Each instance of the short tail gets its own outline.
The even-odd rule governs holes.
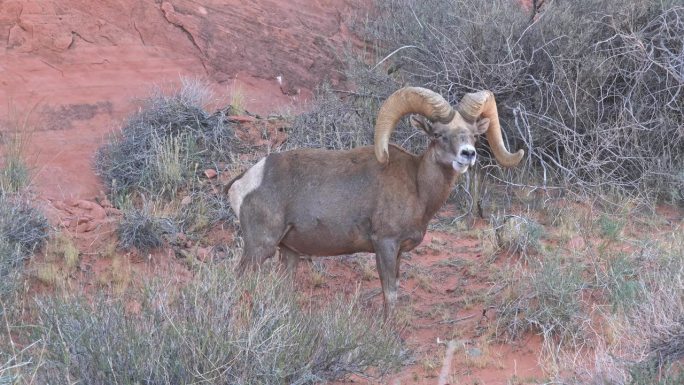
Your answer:
[[[234,183],[242,177],[248,170],[249,169],[247,169],[234,178],[227,184],[224,186],[223,190],[224,194],[228,194],[228,192],[233,184]]]

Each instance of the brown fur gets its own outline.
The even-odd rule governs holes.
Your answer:
[[[468,123],[457,115],[450,123],[431,122],[420,116],[413,116],[412,123],[434,138],[423,155],[413,155],[396,146],[389,146],[388,163],[379,163],[373,147],[363,147],[345,151],[302,149],[268,155],[265,161],[263,177],[260,184],[244,196],[240,209],[240,221],[244,236],[244,254],[240,262],[240,270],[256,265],[280,250],[290,269],[294,269],[300,255],[324,256],[374,251],[384,297],[384,313],[387,317],[396,300],[401,252],[412,250],[422,241],[429,221],[446,201],[458,174],[455,167],[462,172],[475,161],[474,143],[475,136],[487,131],[489,119]]]

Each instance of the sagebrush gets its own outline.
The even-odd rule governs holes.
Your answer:
[[[97,151],[94,167],[106,186],[110,199],[116,207],[124,210],[124,217],[119,226],[119,245],[124,248],[137,247],[141,252],[160,247],[168,237],[178,232],[196,234],[208,229],[212,223],[222,220],[232,220],[233,216],[227,209],[226,197],[215,192],[203,172],[209,168],[221,173],[237,160],[238,155],[252,149],[235,136],[234,127],[227,117],[233,112],[231,106],[209,113],[205,107],[212,102],[212,94],[208,85],[200,81],[183,78],[180,87],[167,94],[157,90],[148,98],[144,100],[139,111],[127,120],[119,132],[111,136],[108,142]]]
[[[212,99],[207,85],[198,81],[183,79],[182,85],[169,95],[158,91],[144,101],[140,110],[126,121],[120,132],[112,136],[107,144],[98,150],[95,161],[95,168],[105,184],[114,203],[119,203],[128,195],[144,194],[148,197],[159,195],[172,197],[181,189],[188,189],[206,167],[215,167],[218,162],[230,162],[243,146],[234,133],[233,128],[226,118],[231,108],[209,113],[204,108]]]

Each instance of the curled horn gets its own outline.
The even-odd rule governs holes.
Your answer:
[[[389,159],[388,147],[391,134],[399,120],[404,116],[408,114],[415,113],[423,115],[433,122],[438,121],[442,123],[449,123],[454,117],[456,112],[442,96],[428,89],[417,87],[405,87],[394,92],[384,103],[380,109],[376,121],[374,141],[375,145],[375,155],[379,162],[383,164],[387,163]]]
[[[460,115],[466,120],[470,122],[474,122],[481,118],[488,118],[490,121],[486,136],[493,153],[498,163],[504,167],[514,167],[519,163],[524,155],[524,150],[521,149],[514,153],[510,153],[505,146],[502,135],[495,98],[491,91],[484,91],[465,94],[456,108]]]

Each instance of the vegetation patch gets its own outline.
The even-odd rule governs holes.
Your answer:
[[[14,194],[0,194],[0,314],[4,308],[3,301],[5,297],[13,293],[20,280],[21,274],[24,268],[24,260],[30,256],[37,249],[44,245],[49,235],[49,225],[43,214],[28,203],[26,199]]]
[[[160,216],[154,212],[150,205],[145,205],[142,209],[132,208],[125,210],[118,229],[118,237],[120,246],[126,249],[133,247],[137,248],[141,252],[145,252],[162,246],[167,236],[174,236],[178,231],[176,224],[172,219]]]
[[[171,290],[163,284],[149,284],[143,294],[118,297],[102,295],[91,302],[81,298],[48,298],[38,302],[39,322],[34,331],[43,342],[45,357],[35,368],[39,382],[48,381],[55,384],[70,384],[76,381],[95,384],[106,383],[140,383],[171,384],[203,382],[213,384],[310,384],[337,379],[349,374],[373,368],[377,375],[393,370],[401,362],[404,352],[395,330],[363,309],[358,298],[339,298],[321,306],[302,307],[283,277],[270,274],[257,274],[237,280],[231,266],[221,265],[202,270],[190,284],[179,290]]]
[[[211,95],[206,85],[196,81],[184,79],[181,87],[170,95],[166,95],[158,91],[144,101],[139,112],[130,117],[118,133],[111,138],[109,142],[98,151],[95,163],[95,168],[108,189],[112,202],[120,203],[128,196],[138,194],[172,197],[181,189],[188,189],[206,167],[215,167],[217,162],[228,162],[237,154],[236,150],[240,145],[234,134],[233,128],[225,118],[231,110],[219,110],[212,114],[203,109],[211,100]]]
[[[235,135],[234,128],[228,117],[233,111],[232,106],[209,114],[204,107],[211,102],[211,94],[207,85],[197,81],[184,79],[179,89],[168,95],[158,91],[144,101],[139,112],[130,117],[119,132],[111,137],[109,142],[97,151],[95,168],[108,189],[110,199],[116,207],[124,210],[124,217],[119,227],[120,247],[127,248],[134,247],[144,251],[161,246],[169,234],[183,231],[199,237],[214,222],[232,218],[226,198],[214,191],[205,173],[209,169],[220,173],[239,160],[239,155],[249,150],[250,146],[244,145]]]
[[[582,306],[582,292],[587,286],[582,275],[583,267],[577,260],[566,261],[556,256],[548,256],[532,261],[527,268],[519,268],[509,277],[510,281],[506,284],[506,291],[498,308],[497,333],[512,339],[517,339],[527,332],[533,331],[542,335],[549,340],[559,338],[561,342],[571,342],[576,345],[584,340],[583,327],[589,318]]]
[[[652,201],[661,198],[681,201],[684,184],[684,137],[681,133],[684,85],[682,74],[684,59],[680,37],[684,34],[684,7],[677,1],[584,0],[571,2],[555,1],[533,2],[531,11],[514,1],[444,0],[415,1],[375,0],[374,14],[367,22],[356,26],[357,32],[375,45],[375,54],[369,66],[364,60],[352,60],[346,76],[356,87],[352,94],[339,94],[337,99],[322,98],[321,117],[329,122],[383,99],[402,85],[425,86],[438,92],[455,104],[465,93],[489,88],[496,96],[500,117],[509,148],[525,148],[525,165],[503,175],[493,162],[487,163],[486,172],[500,180],[563,187],[581,195],[616,194]],[[413,142],[400,138],[394,142],[414,151]],[[344,112],[337,117],[325,117],[330,108]],[[373,127],[374,117],[366,118],[362,111],[357,115],[369,121],[367,127]]]

